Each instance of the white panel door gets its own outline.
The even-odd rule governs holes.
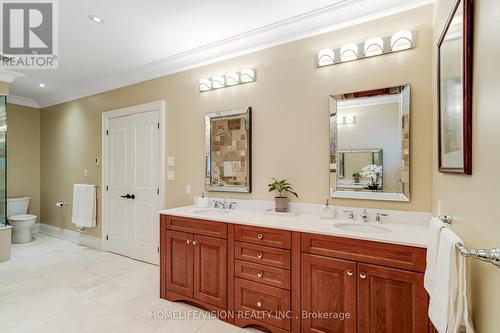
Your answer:
[[[157,250],[159,243],[159,226],[158,211],[160,207],[159,192],[160,176],[160,161],[159,142],[160,138],[158,126],[160,116],[159,111],[152,111],[108,119],[108,130],[106,135],[108,156],[106,166],[108,184],[106,205],[107,219],[109,224],[107,238],[107,247],[109,251],[128,256],[132,258],[156,264],[159,262]]]

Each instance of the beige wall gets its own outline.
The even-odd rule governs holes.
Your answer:
[[[72,184],[78,181],[99,182],[100,169],[94,166],[94,158],[101,156],[100,130],[101,112],[157,100],[165,100],[167,109],[166,126],[166,153],[176,157],[175,180],[166,184],[166,207],[173,207],[192,203],[192,195],[184,195],[185,184],[192,184],[193,194],[200,194],[204,189],[204,113],[249,105],[253,107],[253,194],[222,194],[218,195],[252,199],[273,199],[266,186],[271,177],[287,177],[298,192],[301,202],[323,203],[329,192],[329,95],[398,85],[410,82],[412,89],[412,198],[410,203],[363,201],[335,199],[335,204],[394,209],[431,211],[431,137],[428,124],[432,122],[431,59],[432,41],[432,5],[342,30],[286,44],[236,58],[43,109],[41,116],[42,138],[42,222],[70,228],[70,218],[55,207],[55,202],[62,199],[70,201]],[[350,41],[359,41],[375,35],[388,35],[402,28],[418,31],[417,48],[407,51],[316,70],[314,63],[315,54],[320,48],[338,46]],[[198,79],[244,67],[257,68],[257,82],[205,93],[198,92]],[[89,178],[83,179],[83,168],[89,169]],[[99,235],[99,227],[90,234]]]
[[[40,110],[33,108],[11,104],[7,104],[7,120],[8,128],[7,151],[7,193],[8,197],[24,196],[30,196],[31,198],[29,209],[29,213],[40,216]]]
[[[498,207],[500,200],[500,179],[497,175],[500,164],[500,155],[498,145],[500,138],[499,126],[500,122],[500,113],[497,108],[500,103],[500,87],[498,58],[500,53],[500,44],[498,40],[500,33],[500,26],[498,19],[500,15],[500,2],[496,0],[475,0],[474,30],[473,119],[473,176],[464,176],[437,173],[437,139],[434,135],[433,192],[434,211],[437,211],[437,201],[441,201],[442,212],[455,215],[455,224],[453,228],[464,240],[468,247],[498,247],[500,243],[500,211]],[[494,333],[499,331],[500,323],[498,316],[500,312],[500,273],[498,267],[470,259],[469,269],[470,275],[472,309],[476,332],[483,333]],[[436,43],[454,0],[441,0],[436,3],[435,14],[435,29],[434,38]],[[434,114],[433,120],[437,118],[437,109],[436,96],[434,96]],[[437,133],[437,122],[434,120],[434,133]],[[436,93],[436,83],[433,79],[434,89]],[[433,72],[437,71],[434,63]]]
[[[9,83],[1,81],[0,82],[0,94],[3,95],[9,95],[9,90],[10,86]]]

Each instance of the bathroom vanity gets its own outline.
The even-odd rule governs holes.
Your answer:
[[[334,224],[339,220],[321,220],[317,217],[304,215],[293,218],[278,217],[256,212],[197,210],[192,206],[160,211],[161,245],[160,252],[161,298],[171,301],[182,301],[220,314],[221,319],[240,327],[252,326],[270,332],[391,332],[420,333],[430,331],[427,314],[428,298],[423,286],[426,253],[425,244],[426,226],[420,225],[383,224],[385,231],[355,232],[344,229],[342,225],[363,224],[359,222]],[[367,222],[367,227],[375,226],[373,222]]]

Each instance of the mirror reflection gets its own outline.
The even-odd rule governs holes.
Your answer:
[[[410,150],[409,142],[410,134],[410,87],[406,85],[368,91],[331,96],[330,111],[330,193],[332,197],[354,198],[384,200],[409,201],[410,195],[409,172]]]

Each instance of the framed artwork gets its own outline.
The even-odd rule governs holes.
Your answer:
[[[473,43],[472,39],[473,19],[473,0],[457,0],[452,10],[441,35],[438,44],[438,148],[439,171],[443,173],[453,173],[470,175],[472,171],[472,65]]]

